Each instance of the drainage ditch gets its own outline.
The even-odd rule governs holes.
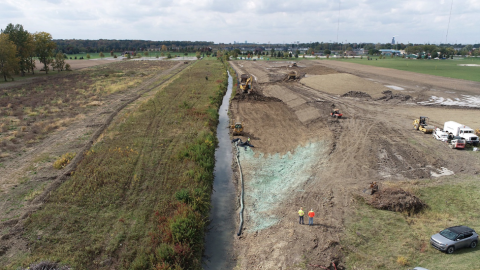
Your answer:
[[[211,197],[210,223],[206,238],[203,265],[204,269],[212,270],[221,269],[232,269],[235,265],[233,251],[233,245],[236,227],[235,220],[235,187],[232,181],[232,147],[229,134],[229,118],[228,114],[229,100],[232,93],[233,80],[230,74],[228,76],[228,85],[227,92],[223,98],[222,104],[219,110],[219,123],[217,127],[217,132],[218,146],[215,153],[215,161],[214,180],[213,187],[214,191]]]

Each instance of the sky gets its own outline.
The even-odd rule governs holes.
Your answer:
[[[275,0],[129,0],[0,0],[0,28],[4,29],[9,23],[20,24],[29,32],[49,32],[54,39],[130,39],[153,40],[211,41],[218,43],[248,42],[253,43],[333,42],[346,43],[389,43],[395,35],[397,43],[428,43],[432,44],[449,43],[475,44],[480,42],[480,0],[452,0],[436,0],[293,0],[287,1]]]

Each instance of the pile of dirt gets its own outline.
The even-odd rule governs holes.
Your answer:
[[[344,94],[340,96],[343,97],[348,97],[365,98],[370,98],[372,97],[368,94],[364,92],[356,91],[350,91]]]
[[[277,98],[273,97],[268,97],[261,94],[255,91],[254,91],[250,93],[241,93],[237,92],[233,99],[233,100],[242,101],[254,101],[273,102],[281,102],[281,100]]]
[[[370,205],[378,209],[391,211],[398,212],[403,212],[416,213],[424,209],[427,205],[418,198],[412,194],[404,190],[397,188],[386,188],[375,193],[369,202]]]
[[[383,92],[381,93],[385,95],[384,96],[376,100],[384,100],[386,101],[394,99],[402,101],[406,101],[412,98],[410,95],[397,94],[393,94],[393,92],[389,90]]]

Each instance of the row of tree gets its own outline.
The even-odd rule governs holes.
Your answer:
[[[57,49],[62,52],[68,54],[76,54],[82,52],[90,53],[107,52],[111,51],[115,52],[157,50],[183,52],[192,52],[201,51],[203,52],[209,49],[215,43],[204,41],[159,41],[137,40],[105,40],[107,39],[93,40],[69,39],[70,40],[61,39],[53,41],[57,44]]]
[[[24,29],[22,25],[18,24],[16,25],[8,24],[6,28],[0,31],[0,72],[3,76],[6,82],[8,77],[13,80],[12,74],[20,74],[23,76],[30,72],[34,75],[35,61],[37,59],[44,65],[43,70],[48,74],[49,65],[62,71],[65,67],[65,63],[63,55],[55,55],[56,44],[52,40],[51,34],[43,32],[30,33]]]

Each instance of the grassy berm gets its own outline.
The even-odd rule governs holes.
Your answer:
[[[52,194],[41,210],[31,215],[26,224],[25,234],[32,252],[23,256],[9,268],[23,267],[42,261],[51,261],[78,269],[200,269],[204,235],[212,188],[216,138],[214,133],[218,119],[217,111],[227,87],[227,75],[222,61],[198,61],[178,75],[175,80],[136,108],[121,114],[88,153],[73,175]]]
[[[342,244],[346,249],[346,259],[347,269],[409,269],[419,266],[429,269],[462,270],[479,269],[480,259],[480,248],[473,249],[467,248],[455,251],[455,253],[450,255],[438,251],[431,246],[429,242],[431,236],[450,226],[466,225],[480,232],[480,184],[478,176],[448,176],[445,181],[437,180],[431,180],[426,183],[416,180],[399,183],[390,183],[394,187],[404,189],[415,194],[429,206],[418,214],[401,213],[375,209],[361,200],[347,221],[347,232]]]

